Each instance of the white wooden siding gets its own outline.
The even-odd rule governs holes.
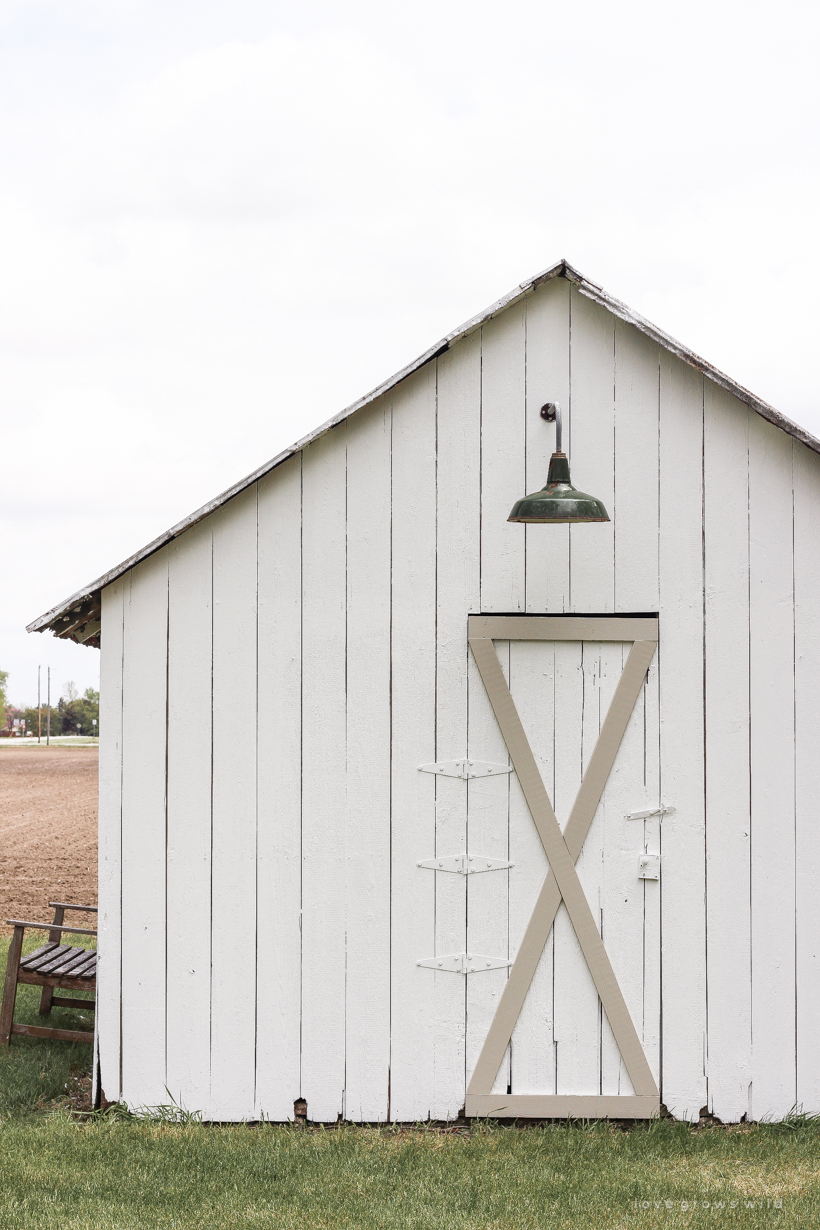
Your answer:
[[[390,1082],[391,854],[390,850],[391,690],[391,519],[380,512],[391,508],[391,403],[385,399],[350,421],[347,430],[347,608],[345,852],[345,1074],[344,1117],[358,1121],[383,1121],[388,1118]]]
[[[820,475],[812,453],[803,445],[794,445],[794,560],[795,598],[795,888],[797,1079],[797,1103],[808,1110],[820,1106],[820,1048],[815,1044],[820,1028],[820,913],[817,908],[817,870],[820,865],[820,826],[816,823],[817,801],[820,797],[820,773],[818,703],[820,695],[820,553],[817,548],[817,526],[820,522]]]
[[[213,524],[210,520],[194,529],[189,541],[177,540],[169,549],[167,797],[168,821],[167,870],[167,913],[168,927],[166,1021],[167,1039],[167,1088],[180,1106],[208,1106],[210,1102],[211,1015],[212,815],[211,811],[213,716],[212,671],[213,615]]]
[[[301,1088],[296,1093],[306,1098],[311,1116],[323,1121],[335,1121],[344,1111],[345,1073],[345,1003],[347,955],[345,943],[346,687],[346,494],[347,426],[346,422],[305,450],[303,458],[302,543],[302,692],[303,714],[302,773],[302,1039]]]
[[[436,623],[435,760],[445,760],[468,754],[468,678],[467,613],[480,608],[480,556],[477,549],[482,525],[481,483],[482,339],[478,332],[438,361],[437,430]],[[435,1038],[433,1098],[428,1112],[434,1119],[454,1117],[464,1104],[466,1085],[465,1031],[467,980],[447,973],[421,971],[432,976],[434,988],[433,1023]],[[420,872],[435,879],[435,955],[467,951],[467,888],[465,876]],[[435,855],[465,852],[468,839],[468,794],[465,782],[447,776],[435,778]]]
[[[703,456],[703,378],[674,357],[663,352],[660,373],[660,677],[661,797],[677,811],[660,825],[663,878],[661,892],[662,980],[662,1051],[661,1096],[671,1113],[682,1118],[695,1118],[706,1103],[705,830],[704,807],[703,585],[702,492]]]
[[[168,596],[168,547],[133,570],[124,597],[123,650],[122,815],[122,989],[121,994],[122,1096],[130,1105],[151,1106],[166,1102],[166,1007],[167,985],[166,871],[167,867],[166,764]]]
[[[102,592],[102,613],[107,639],[106,652],[101,661],[100,708],[100,729],[106,732],[100,743],[99,756],[98,946],[97,986],[95,1024],[98,1040],[100,1090],[107,1101],[118,1101],[121,1095],[121,1015],[122,809],[122,714],[124,597],[130,586],[130,576],[126,575]]]
[[[258,608],[259,612],[258,769],[257,1033],[256,1112],[281,1122],[291,1118],[300,1086],[301,990],[301,764],[301,624],[302,598],[301,537],[302,463],[299,455],[259,483],[258,521]]]
[[[749,513],[749,409],[707,381],[705,388],[704,502],[706,623],[705,627],[707,932],[708,1012],[708,1101],[710,1112],[724,1119],[737,1120],[750,1112],[751,1056],[751,967],[749,709]]]
[[[215,1118],[252,1118],[255,1102],[256,999],[258,926],[257,913],[257,491],[255,486],[237,498],[234,510],[222,509],[213,517],[213,703],[211,992],[211,1074],[210,1107]]]
[[[507,763],[507,755],[466,642],[468,612],[660,612],[660,644],[579,861],[578,871],[669,1111],[693,1119],[705,1105],[722,1120],[820,1108],[820,1066],[812,1040],[820,1018],[820,935],[814,909],[820,848],[816,834],[819,563],[812,533],[820,505],[820,459],[560,277],[525,296],[104,591],[100,875],[100,1060],[103,1091],[140,1107],[173,1097],[217,1119],[290,1118],[301,1096],[315,1121],[446,1119],[460,1112],[468,1079],[508,973],[502,969],[467,977],[417,966],[419,959],[474,950],[513,959],[547,866],[515,775],[464,780],[418,772],[419,764],[465,756]],[[562,906],[494,1087],[519,1093],[626,1093],[631,1087]],[[519,643],[497,648],[561,823],[566,820],[626,654],[623,645]],[[543,485],[555,432],[538,414],[546,400],[561,401],[574,481],[606,502],[612,523],[565,528],[507,524],[513,500]],[[512,860],[514,868],[467,878],[417,867],[418,860],[466,851]],[[636,878],[640,852],[661,853],[661,883]],[[625,814],[665,802],[675,813],[627,822]]]
[[[786,1114],[796,1103],[795,1029],[796,1025],[795,906],[794,653],[792,439],[755,415],[749,425],[750,649],[751,776],[752,1116]]]
[[[442,985],[449,994],[463,989],[415,963],[422,957],[435,955],[439,917],[437,898],[440,876],[416,865],[420,859],[434,857],[437,847],[436,777],[416,767],[436,761],[436,565],[437,396],[435,367],[425,368],[394,393],[392,408],[392,471],[391,534],[392,570],[391,642],[390,915],[390,1117],[403,1122],[453,1114],[446,1089],[461,1087],[457,1077],[447,1080],[452,1052],[442,1054],[444,1043],[457,1048],[463,1012],[456,1016],[452,1037],[446,1039],[446,1023],[441,1022],[438,992]]]

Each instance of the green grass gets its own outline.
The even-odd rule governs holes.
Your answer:
[[[715,1225],[730,1227],[820,1226],[820,1125],[798,1117],[781,1124],[699,1129],[667,1120],[623,1132],[606,1124],[517,1128],[482,1126],[449,1130],[340,1127],[326,1130],[267,1125],[222,1127],[168,1122],[170,1114],[137,1121],[119,1110],[78,1122],[69,1116],[67,1091],[72,1067],[88,1064],[88,1047],[61,1047],[16,1038],[0,1059],[0,1229],[75,1230],[269,1227],[276,1230],[532,1230]],[[36,994],[25,1012],[36,1016]]]
[[[82,1125],[55,1115],[38,1121],[7,1121],[0,1129],[0,1223],[3,1227],[72,1230],[185,1227],[232,1230],[239,1227],[431,1230],[544,1230],[548,1228],[684,1226],[717,1222],[722,1226],[767,1227],[772,1225],[816,1227],[820,1222],[817,1130],[809,1124],[784,1133],[767,1126],[732,1132],[714,1128],[695,1132],[683,1125],[666,1123],[625,1133],[610,1127],[478,1128],[464,1135],[431,1131],[345,1128],[317,1132],[274,1126],[236,1127],[179,1126],[111,1120]]]

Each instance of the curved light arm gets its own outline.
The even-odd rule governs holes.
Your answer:
[[[556,431],[555,452],[562,453],[562,414],[560,405],[557,401],[552,403],[547,403],[540,409],[541,417],[547,421],[556,423]]]

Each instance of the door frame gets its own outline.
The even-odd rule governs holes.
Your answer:
[[[656,1083],[582,887],[575,867],[658,644],[659,617],[604,615],[472,615],[468,617],[468,642],[550,866],[466,1091],[465,1116],[560,1118],[651,1118],[659,1114],[660,1098]],[[562,900],[565,906],[635,1092],[629,1095],[492,1094],[492,1088]],[[566,826],[562,833],[493,645],[493,640],[633,642]]]

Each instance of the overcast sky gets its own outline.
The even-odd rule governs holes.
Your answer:
[[[55,696],[67,680],[97,686],[99,652],[23,631],[26,624],[398,369],[439,337],[527,277],[564,256],[582,272],[813,432],[820,434],[818,187],[818,4],[646,3],[444,0],[322,2],[318,0],[3,0],[0,10],[0,667],[10,671],[10,699],[19,704],[36,698],[36,664],[52,664]]]

